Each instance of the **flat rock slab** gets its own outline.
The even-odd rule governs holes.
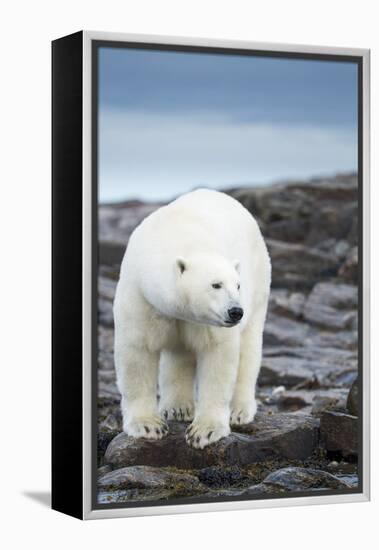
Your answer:
[[[182,497],[192,496],[208,492],[208,488],[200,483],[197,477],[184,472],[175,472],[164,469],[147,466],[136,466],[118,469],[105,474],[98,479],[98,503],[156,500],[164,500]]]
[[[311,415],[319,417],[325,410],[341,411],[345,412],[347,395],[349,391],[347,388],[338,388],[320,389],[312,390],[310,389],[286,390],[283,386],[274,388],[270,392],[268,388],[258,388],[257,396],[261,401],[260,406],[262,410],[268,410],[278,413],[291,413]]]
[[[270,386],[272,385],[290,387],[302,385],[328,388],[331,387],[349,387],[357,374],[356,360],[344,366],[336,364],[335,365],[329,364],[323,361],[285,356],[263,357],[258,380],[259,386]]]
[[[358,288],[354,285],[328,282],[323,282],[315,285],[307,301],[314,304],[318,304],[340,309],[347,309],[349,310],[358,307]]]
[[[133,466],[121,468],[107,473],[98,479],[98,488],[106,490],[147,489],[179,488],[180,492],[184,486],[188,492],[193,493],[197,489],[201,489],[201,485],[198,478],[192,475],[185,473],[180,473],[149,466]]]
[[[258,413],[254,422],[243,427],[243,433],[232,432],[229,436],[202,450],[193,449],[185,443],[185,431],[187,424],[174,422],[170,424],[170,434],[161,440],[155,441],[144,439],[136,439],[123,433],[116,436],[110,443],[105,453],[104,462],[110,464],[115,468],[138,465],[147,465],[160,467],[169,466],[185,469],[198,469],[210,466],[231,466],[236,464],[242,466],[278,457],[282,458],[303,460],[309,457],[318,446],[318,419],[307,415],[281,414],[273,415]]]
[[[311,413],[313,415],[318,416],[325,410],[334,409],[332,410],[343,409],[346,402],[346,398],[348,390],[344,388],[338,389],[330,389],[314,391],[310,390],[285,391],[279,394],[277,401],[278,406],[280,411],[292,412],[298,410],[310,407]]]
[[[326,329],[335,330],[342,330],[354,328],[356,325],[356,321],[357,313],[354,311],[341,311],[333,307],[316,302],[314,300],[311,296],[306,303],[304,309],[304,317],[307,322],[314,324]]]
[[[358,247],[356,246],[350,250],[346,260],[342,265],[339,270],[338,275],[345,280],[354,282],[356,285],[358,282]]]
[[[355,416],[339,412],[326,411],[321,415],[320,422],[320,435],[321,441],[326,450],[332,452],[339,452],[345,456],[351,455],[355,456],[358,452],[358,418]]]
[[[106,465],[99,467],[97,470],[97,475],[98,479],[105,475],[106,474],[112,471],[112,469],[110,465]]]
[[[355,330],[347,330],[335,332],[325,331],[319,331],[311,335],[307,340],[306,345],[310,345],[314,347],[335,348],[339,348],[343,350],[348,350],[357,351],[358,343],[358,331],[354,329]]]
[[[302,315],[306,299],[305,295],[302,293],[290,293],[282,289],[279,291],[276,289],[272,289],[270,297],[269,310],[277,314],[287,317],[295,319],[299,319]]]
[[[311,327],[307,324],[275,314],[270,312],[266,321],[264,331],[264,346],[303,346]]]
[[[311,345],[307,345],[303,347],[274,346],[270,347],[266,346],[263,350],[265,357],[292,357],[310,360],[317,361],[321,364],[329,365],[348,366],[355,366],[357,363],[357,352],[352,350],[340,349],[332,347],[322,347]]]
[[[243,494],[251,495],[263,493],[278,493],[300,491],[336,489],[349,489],[353,486],[345,481],[325,471],[307,468],[293,467],[288,467],[270,473],[260,484],[249,487]]]
[[[339,267],[339,261],[335,255],[321,251],[315,248],[306,246],[302,244],[295,244],[274,239],[266,238],[266,242],[270,255],[273,268],[272,279],[273,287],[282,287],[297,290],[310,289],[318,282],[328,276],[336,275]]]
[[[278,386],[292,387],[300,384],[309,383],[315,378],[313,371],[309,367],[309,361],[298,358],[288,357],[275,357],[269,358],[265,357],[264,356],[259,374],[258,383],[261,386],[269,386],[273,385]]]

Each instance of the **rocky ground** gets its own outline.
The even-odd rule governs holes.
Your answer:
[[[264,337],[263,359],[258,384],[259,411],[254,422],[235,431],[228,437],[202,451],[189,448],[184,441],[185,423],[171,422],[169,435],[160,441],[137,440],[122,433],[119,406],[120,397],[116,387],[113,360],[113,332],[112,303],[121,259],[130,233],[139,222],[160,205],[135,201],[99,207],[100,263],[98,285],[99,336],[98,345],[98,502],[102,503],[178,499],[191,501],[218,497],[247,498],[259,495],[332,490],[349,492],[358,486],[358,454],[359,398],[357,375],[358,351],[358,223],[356,174],[348,174],[325,180],[318,179],[259,188],[232,189],[228,191],[255,215],[260,225],[271,255],[273,270],[272,290]]]

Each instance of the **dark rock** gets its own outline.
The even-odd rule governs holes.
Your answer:
[[[110,432],[114,435],[115,431],[117,433],[121,431],[122,429],[122,424],[121,413],[120,415],[108,414],[104,419],[100,421],[99,426],[99,430],[102,432]]]
[[[299,491],[308,491],[332,489],[350,489],[352,485],[341,479],[325,471],[307,468],[293,467],[287,467],[271,473],[258,485],[252,486],[248,488],[245,494],[274,493],[281,493]]]
[[[352,328],[355,321],[356,315],[356,311],[343,311],[344,309],[357,307],[358,296],[356,287],[351,285],[341,285],[330,283],[319,283],[314,287],[305,304],[303,314],[306,321],[333,330],[342,330]]]
[[[287,391],[280,394],[277,401],[279,411],[291,412],[300,410],[310,406],[310,396],[307,394],[310,392],[302,391],[303,392],[297,391]]]
[[[311,214],[309,221],[309,231],[306,237],[306,243],[313,246],[322,240],[330,238],[334,238],[338,240],[351,238],[351,229],[354,223],[354,219],[357,215],[357,202],[338,203],[329,201],[325,204],[319,204],[319,207]]]
[[[98,366],[100,370],[106,370],[110,371],[114,369],[114,361],[113,354],[108,352],[105,352],[101,350],[99,350],[98,355]]]
[[[98,400],[104,399],[108,399],[117,402],[121,401],[121,397],[116,384],[115,380],[107,380],[103,377],[99,375],[98,388]],[[113,371],[97,371],[103,373],[110,372],[114,375]]]
[[[98,379],[106,384],[116,384],[116,374],[114,370],[104,369],[98,369]]]
[[[294,242],[316,242],[322,239],[335,237],[340,239],[344,237],[349,238],[357,209],[357,176],[353,174],[349,175],[345,175],[327,179],[316,179],[305,182],[290,182],[276,185],[252,188],[246,188],[231,190],[230,194],[238,200],[255,216],[259,219],[264,229],[266,237],[275,238],[279,236],[287,241]]]
[[[263,406],[269,405],[271,410],[282,412],[293,412],[299,414],[311,414],[318,417],[325,410],[339,410],[344,411],[348,390],[344,388],[316,389],[297,389],[285,390],[281,392],[277,391],[280,387],[274,390],[270,395],[266,396],[258,390],[258,395],[263,401]]]
[[[204,490],[201,486],[198,478],[187,473],[181,472],[180,473],[153,467],[152,466],[136,466],[126,467],[109,472],[98,479],[98,486],[100,490],[116,490],[139,489],[161,489],[169,490],[171,495],[175,490],[175,495],[190,494]]]
[[[310,295],[308,300],[312,301],[312,302],[340,309],[345,309],[350,310],[358,306],[358,290],[355,285],[327,282],[324,282],[316,284]]]
[[[350,174],[343,174],[330,178],[314,178],[307,182],[298,182],[288,185],[295,191],[301,191],[314,200],[321,200],[343,202],[356,201],[358,196],[358,187],[357,176],[354,172]]]
[[[358,332],[355,330],[349,330],[347,331],[330,332],[324,331],[320,332],[311,334],[308,338],[307,344],[310,345],[314,348],[324,348],[350,350],[357,350],[358,342]]]
[[[315,283],[323,280],[327,276],[333,276],[337,274],[339,266],[339,260],[334,255],[323,252],[315,248],[310,248],[301,244],[294,244],[270,239],[266,239],[266,243],[271,257],[272,269],[272,281],[273,287],[282,287],[296,290],[309,289],[313,287]]]
[[[350,485],[350,487],[358,487],[359,481],[359,477],[357,473],[345,474],[339,474],[339,473],[335,475],[336,478]]]
[[[201,501],[207,500],[212,501],[216,498],[228,498],[226,499],[235,498],[245,494],[245,490],[242,488],[235,488],[229,487],[231,488],[214,488],[205,493],[201,495]],[[185,502],[187,503],[194,502],[198,502],[199,498],[198,496],[186,498]]]
[[[259,374],[258,383],[261,386],[272,386],[270,385],[278,386],[282,385],[287,387],[291,387],[299,384],[313,380],[314,376],[313,372],[307,367],[307,361],[298,358],[278,357],[267,358],[264,356]]]
[[[358,379],[356,378],[353,383],[350,389],[347,400],[347,409],[350,414],[354,416],[358,416],[359,414],[359,388]]]
[[[322,384],[327,387],[349,387],[352,383],[356,377],[357,372],[356,368],[352,369],[335,369],[335,370],[325,374],[327,375],[322,380]]]
[[[327,396],[323,396],[319,395],[314,398],[314,400],[311,412],[315,416],[320,416],[324,411],[333,410],[337,409],[339,402],[341,407],[343,406],[337,397]]]
[[[98,459],[102,459],[111,441],[114,439],[118,432],[104,432],[98,431],[97,438],[97,443]]]
[[[97,477],[99,478],[112,471],[112,469],[110,465],[103,465],[97,469]]]
[[[172,466],[185,469],[199,469],[211,466],[232,466],[236,464],[241,466],[278,457],[292,459],[304,459],[311,455],[318,443],[318,421],[312,417],[303,415],[299,416],[289,414],[267,415],[258,413],[256,419],[253,423],[243,427],[243,433],[232,432],[229,436],[202,450],[193,449],[186,444],[184,434],[186,426],[184,423],[170,423],[170,434],[161,440],[155,441],[144,439],[138,439],[128,436],[124,433],[120,434],[109,444],[105,457],[106,462],[117,468],[139,464],[158,466]]]
[[[113,347],[114,337],[113,330],[103,326],[99,325],[98,328],[98,345],[100,350],[105,351],[103,352],[113,353]]]
[[[333,461],[327,465],[328,467],[335,476],[350,484],[351,486],[356,487],[359,481],[358,474],[358,466],[356,462],[357,461],[349,462],[343,460],[339,461]]]
[[[240,468],[236,465],[229,468],[209,467],[201,469],[198,473],[198,477],[201,483],[209,487],[225,487],[239,483],[247,477],[242,473]]]
[[[358,451],[358,421],[357,417],[339,412],[326,411],[321,415],[320,422],[320,434],[321,442],[327,451],[340,453],[344,456],[357,455]]]
[[[357,245],[351,249],[348,255],[345,262],[343,263],[338,272],[339,277],[340,277],[346,281],[352,282],[357,285],[358,281],[358,273],[359,275],[358,266],[358,250]]]
[[[345,260],[348,254],[351,247],[348,241],[343,239],[337,241],[335,238],[331,238],[317,243],[316,247],[320,250],[334,254],[340,261]]]
[[[114,324],[113,312],[112,303],[102,298],[98,298],[98,320],[100,324],[104,326],[109,328],[113,328]]]
[[[207,488],[201,484],[197,478],[184,472],[173,472],[157,468],[153,468],[146,466],[135,466],[114,471],[102,477],[99,481],[97,500],[100,504],[153,501],[161,500],[163,501],[172,500],[176,498],[185,498],[194,499],[199,496],[207,493]]]
[[[109,266],[120,265],[126,248],[126,242],[122,243],[112,242],[114,241],[99,240],[99,259],[100,263]]]
[[[99,277],[103,277],[112,281],[116,284],[118,282],[119,278],[119,267],[121,266],[113,266],[105,265],[100,263],[98,269],[98,275]]]
[[[353,328],[356,321],[356,312],[340,312],[328,306],[322,306],[309,302],[307,302],[304,309],[304,319],[310,323],[332,330],[343,330]]]
[[[114,299],[115,291],[118,282],[110,278],[99,275],[98,280],[98,296],[112,303]]]
[[[268,386],[278,386],[283,385],[289,388],[295,388],[306,387],[310,388],[323,387],[327,388],[336,387],[350,387],[357,373],[357,353],[352,351],[330,348],[323,348],[311,345],[302,347],[281,346],[265,348],[258,380],[259,385]]]
[[[100,205],[99,210],[99,238],[100,242],[117,243],[125,248],[130,235],[137,225],[147,216],[163,204],[159,203],[147,203],[139,201],[126,201],[122,203],[104,205]],[[99,263],[107,263],[101,261]]]
[[[299,218],[295,219],[288,218],[286,219],[281,219],[267,222],[267,223],[261,222],[261,228],[265,235],[270,238],[276,240],[283,240],[290,243],[296,243],[300,242],[304,239],[304,235],[308,234],[310,226],[310,219]]]
[[[349,251],[350,247],[349,243],[345,240],[341,240],[337,241],[333,248],[334,253],[340,258],[345,258],[347,255]]]
[[[101,265],[110,267],[117,273],[123,257],[130,235],[137,225],[148,215],[158,208],[162,204],[152,203],[144,203],[137,201],[130,201],[111,205],[100,205],[99,210],[99,261]]]
[[[302,346],[304,343],[309,333],[310,329],[309,325],[290,319],[270,313],[267,319],[264,330],[264,346]]]
[[[354,351],[329,347],[322,347],[311,345],[313,344],[306,340],[304,347],[277,346],[269,347],[264,347],[264,357],[291,357],[303,359],[311,361],[316,361],[322,365],[350,367],[355,367],[357,363],[357,353]]]
[[[268,245],[272,260],[273,272],[273,286],[296,289],[310,289],[316,282],[324,280],[326,276],[336,276],[347,253],[347,245],[355,244],[357,232],[357,175],[344,175],[342,179],[336,178],[311,182],[290,183],[260,188],[247,188],[234,190],[230,193],[245,206],[257,219]]]
[[[258,382],[259,386],[278,386],[283,385],[288,388],[295,387],[298,389],[306,387],[337,387],[350,386],[356,375],[357,369],[356,364],[348,364],[342,365],[334,364],[329,362],[288,356],[263,357]]]
[[[285,295],[277,295],[273,294],[270,298],[270,310],[280,315],[284,315],[296,319],[300,318],[303,312],[305,301],[305,295],[298,292]]]

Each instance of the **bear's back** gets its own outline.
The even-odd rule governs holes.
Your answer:
[[[151,248],[159,247],[162,252],[169,247],[179,255],[185,251],[191,252],[196,250],[200,247],[207,247],[224,254],[234,243],[236,234],[247,236],[251,231],[259,233],[256,222],[249,212],[237,201],[224,193],[206,189],[199,189],[182,196],[165,206],[160,208],[147,217],[134,232],[134,240],[139,242],[138,246],[147,244]]]

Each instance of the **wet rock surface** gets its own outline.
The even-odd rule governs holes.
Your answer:
[[[241,428],[242,432],[232,432],[229,436],[202,450],[197,450],[189,447],[185,441],[185,435],[186,423],[169,423],[169,435],[158,441],[154,441],[142,438],[136,439],[122,433],[112,440],[108,447],[104,458],[105,462],[116,468],[133,465],[142,464],[157,466],[172,466],[183,469],[204,468],[208,466],[223,466],[227,467],[235,464],[245,466],[249,464],[279,457],[291,459],[305,459],[312,455],[318,445],[318,420],[309,416],[297,416],[288,414],[274,415],[258,413],[255,421]]]
[[[136,466],[122,468],[109,472],[102,476],[98,479],[99,499],[102,502],[111,501],[116,497],[116,502],[121,502],[124,500],[150,500],[152,496],[157,499],[177,498],[190,495],[199,494],[206,492],[207,488],[203,486],[197,477],[188,473],[178,472],[147,466]]]
[[[299,468],[289,467],[270,473],[260,484],[249,487],[244,494],[277,493],[281,493],[286,492],[331,489],[347,489],[352,488],[352,484],[329,473],[321,470],[317,470],[309,468]]]
[[[170,422],[170,434],[160,441],[136,440],[123,433],[113,357],[113,320],[112,305],[121,262],[131,232],[145,217],[161,205],[136,201],[100,206],[99,212],[98,343],[98,427],[99,503],[183,498],[190,502],[199,498],[208,499],[301,491],[350,490],[358,484],[357,472],[359,393],[357,378],[358,352],[358,287],[357,177],[353,173],[332,178],[254,188],[233,189],[228,192],[251,211],[259,223],[271,254],[273,273],[273,282],[265,331],[262,364],[257,386],[258,410],[256,420],[202,451],[189,448],[184,439],[185,423]]]

